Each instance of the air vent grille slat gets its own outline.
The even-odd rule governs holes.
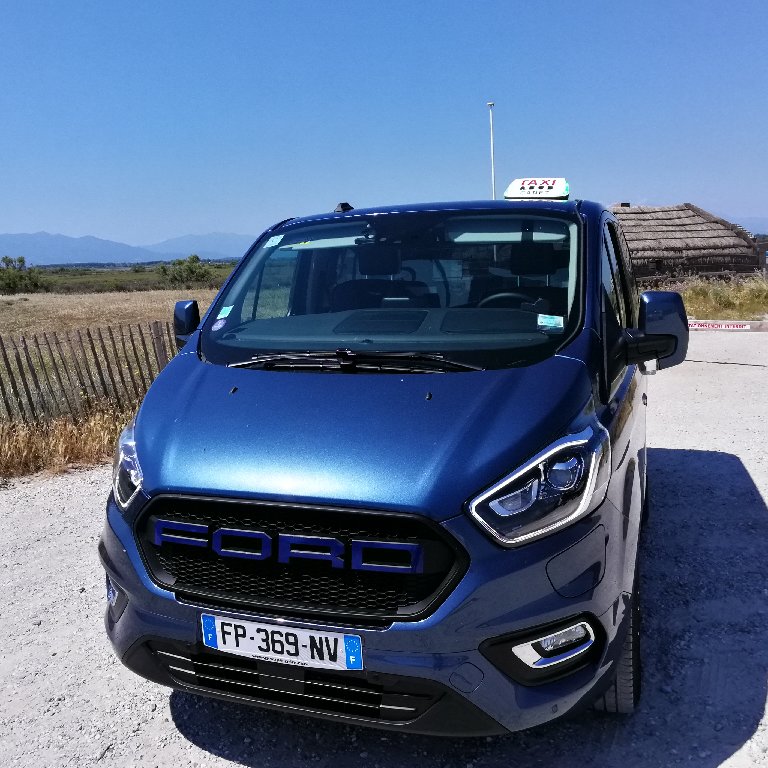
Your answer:
[[[153,648],[158,660],[178,684],[205,692],[216,693],[254,702],[294,706],[324,714],[342,714],[384,722],[405,722],[418,717],[438,701],[442,694],[439,686],[419,681],[420,689],[411,691],[401,678],[388,679],[384,682],[372,682],[363,676],[348,676],[323,670],[288,667],[272,663],[267,664],[248,659],[241,659],[212,652],[207,652],[185,655],[158,648]]]

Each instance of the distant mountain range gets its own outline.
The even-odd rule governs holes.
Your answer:
[[[200,235],[187,235],[144,246],[131,246],[123,243],[87,236],[78,238],[44,232],[31,234],[0,234],[0,256],[24,256],[28,265],[117,264],[129,264],[185,258],[194,252],[203,259],[216,260],[235,260],[240,258],[255,240],[256,236],[227,233],[212,233]],[[727,220],[739,224],[753,233],[768,233],[768,218],[725,216]]]
[[[240,258],[256,239],[255,235],[243,235],[228,233],[212,233],[203,235],[187,235],[170,239],[153,245],[142,246],[144,249],[157,254],[182,254],[186,256],[195,253],[202,258],[212,259],[227,258]]]
[[[97,263],[137,263],[185,258],[194,252],[203,259],[220,260],[239,259],[255,240],[256,236],[225,233],[213,233],[201,235],[188,235],[145,246],[132,246],[122,243],[89,236],[77,238],[44,232],[31,234],[0,234],[0,256],[24,257],[28,265],[63,265]]]

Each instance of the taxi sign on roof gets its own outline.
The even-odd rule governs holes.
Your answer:
[[[504,198],[508,200],[516,200],[537,198],[555,200],[567,200],[569,196],[569,185],[565,178],[522,178],[513,180],[504,193]]]

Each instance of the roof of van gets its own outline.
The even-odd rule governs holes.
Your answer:
[[[542,211],[573,214],[579,212],[592,213],[606,209],[601,204],[580,200],[557,201],[553,200],[533,200],[519,201],[497,200],[456,201],[409,204],[363,208],[357,208],[344,212],[328,212],[295,218],[285,222],[283,226],[291,226],[315,221],[344,219],[367,215],[399,214],[412,212],[467,211]]]

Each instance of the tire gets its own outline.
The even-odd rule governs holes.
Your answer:
[[[599,711],[615,714],[632,714],[638,706],[641,692],[640,626],[641,620],[640,593],[640,587],[638,575],[636,570],[634,588],[631,600],[629,627],[617,664],[616,675],[609,688],[594,704],[594,708]]]

